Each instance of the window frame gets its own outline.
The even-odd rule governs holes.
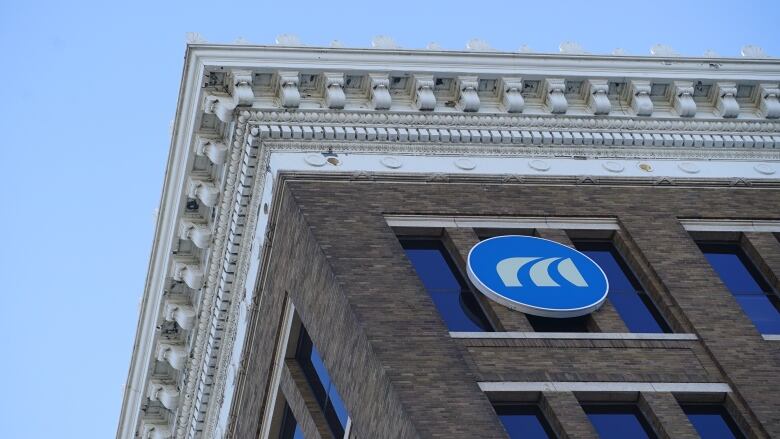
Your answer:
[[[540,425],[549,439],[557,439],[558,436],[552,426],[552,424],[542,409],[538,402],[508,401],[502,401],[498,402],[494,401],[491,403],[496,415],[504,428],[509,433],[506,426],[501,419],[502,413],[498,410],[513,409],[520,409],[532,411],[538,420]]]
[[[682,402],[678,401],[679,406],[688,419],[691,424],[700,436],[702,435],[690,417],[689,411],[692,407],[695,411],[697,409],[714,414],[720,415],[724,422],[736,439],[745,439],[748,437],[738,423],[734,416],[729,411],[725,405],[721,403],[711,402]]]
[[[572,239],[572,244],[577,251],[585,252],[588,249],[582,249],[582,246],[589,246],[595,249],[601,248],[600,250],[609,252],[631,285],[634,291],[652,318],[660,328],[661,332],[650,332],[649,333],[668,334],[675,333],[673,327],[665,317],[651,295],[651,292],[644,286],[635,272],[627,260],[619,250],[613,238],[608,239],[580,238]],[[609,293],[607,299],[613,307],[631,333],[648,333],[648,332],[637,332],[631,331],[625,318],[621,315],[619,310],[611,300]]]
[[[473,310],[468,309],[468,304],[460,305],[466,317],[483,330],[467,332],[496,332],[500,327],[495,321],[483,300],[489,300],[480,293],[476,292],[474,287],[455,262],[442,237],[429,235],[396,235],[405,255],[418,277],[422,281],[415,265],[406,254],[406,250],[438,250],[443,258],[460,288],[461,303],[464,296],[473,301],[473,304],[481,315],[470,315],[468,311],[473,314]],[[447,320],[434,301],[435,306],[449,332],[463,332],[449,327]],[[424,287],[433,302],[433,298],[428,288]]]
[[[594,430],[599,433],[597,428],[590,416],[592,412],[602,412],[596,414],[633,414],[636,418],[642,428],[648,436],[648,439],[659,439],[659,435],[652,426],[651,422],[649,421],[636,402],[600,402],[588,401],[586,402],[580,402],[580,406],[593,426]]]
[[[731,289],[718,270],[710,262],[707,258],[707,253],[732,254],[737,257],[774,309],[780,320],[780,294],[775,290],[745,249],[739,240],[697,239],[693,238],[695,243],[710,267],[724,286],[739,304],[738,296],[758,296],[759,294],[743,292],[736,292]],[[753,318],[740,303],[740,309],[743,313],[751,322],[758,332],[762,334],[773,335],[780,335],[780,331],[764,333],[757,325]],[[728,249],[735,251],[724,251]]]

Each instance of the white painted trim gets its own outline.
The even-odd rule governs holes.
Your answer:
[[[295,309],[291,301],[287,300],[286,308],[283,314],[283,321],[280,336],[277,342],[276,353],[272,367],[272,376],[266,402],[266,409],[263,415],[262,422],[262,429],[259,437],[263,439],[269,438],[270,433],[271,421],[274,413],[280,385],[282,372],[291,330]]]
[[[780,341],[780,334],[762,334],[762,338],[765,340],[770,341]]]
[[[248,69],[270,69],[301,71],[340,71],[345,70],[410,73],[469,74],[483,74],[530,77],[553,72],[560,77],[645,78],[732,80],[774,82],[780,81],[780,61],[776,59],[718,58],[718,69],[710,68],[713,58],[591,55],[457,51],[359,49],[353,48],[332,48],[300,47],[197,44],[188,46],[188,58],[201,58],[205,67]],[[192,86],[200,85],[195,81]]]
[[[443,227],[466,228],[496,228],[519,229],[551,229],[602,230],[619,230],[619,224],[615,218],[585,218],[533,217],[469,217],[406,215],[386,215],[385,218],[389,226],[394,227]]]
[[[687,333],[576,333],[554,332],[457,332],[453,331],[449,333],[452,338],[467,339],[563,339],[568,340],[572,339],[589,340],[699,340],[695,334]]]
[[[740,220],[718,219],[680,219],[679,221],[687,231],[714,232],[780,232],[780,220]]]
[[[681,392],[712,393],[727,393],[732,391],[727,383],[651,383],[629,382],[479,382],[478,385],[483,392]]]

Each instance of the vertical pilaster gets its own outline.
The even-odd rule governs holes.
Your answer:
[[[303,372],[294,360],[287,360],[282,366],[282,373],[280,383],[280,388],[297,422],[303,433],[305,438],[318,439],[332,437],[326,420],[321,412],[314,396],[310,391],[301,391],[301,388],[308,390],[306,379]]]
[[[543,392],[543,396],[540,404],[541,408],[551,425],[557,436],[562,439],[598,439],[598,435],[576,398],[572,392]]]
[[[468,254],[471,248],[480,241],[473,229],[469,228],[445,228],[444,244],[450,249],[451,254],[462,272],[466,274],[466,267]],[[480,292],[475,292],[484,307],[490,312],[500,324],[505,331],[533,332],[533,329],[524,313],[513,310],[485,297]]]
[[[640,396],[638,404],[640,410],[658,435],[660,439],[698,439],[699,435],[694,428],[672,394],[663,392],[643,392]]]
[[[752,431],[761,437],[765,435],[780,437],[780,417],[775,400],[780,391],[780,383],[777,379],[780,373],[775,350],[767,350],[765,343],[739,305],[715,272],[688,233],[673,216],[655,215],[620,216],[621,223],[652,267],[688,320],[692,328],[725,375],[725,380],[732,386],[734,398],[742,414],[746,415]]]
[[[745,232],[742,237],[742,247],[764,277],[770,284],[776,292],[780,291],[780,242],[770,233]]]

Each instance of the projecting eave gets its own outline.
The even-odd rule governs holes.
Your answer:
[[[553,174],[557,171],[527,160],[586,158],[731,161],[745,162],[740,182],[776,180],[775,167],[780,161],[780,61],[772,59],[701,58],[567,55],[260,46],[188,45],[153,247],[119,425],[118,437],[192,437],[198,430],[208,437],[226,433],[233,391],[240,369],[243,336],[265,241],[266,213],[259,213],[263,205],[273,206],[271,187],[278,171],[296,170],[299,165],[313,172],[395,173],[392,160],[377,164],[376,154],[423,157],[417,171],[404,168],[398,172],[434,175],[471,172],[474,167],[464,162],[451,167],[452,157],[484,160],[483,174],[530,172]],[[319,152],[349,152],[355,159],[330,170]],[[621,173],[616,165],[593,161],[593,172]],[[685,176],[695,167],[657,166]],[[722,177],[721,166],[696,175]],[[671,175],[640,174],[642,179],[675,177]],[[280,168],[272,167],[274,153],[279,157]],[[294,154],[310,154],[306,161]]]

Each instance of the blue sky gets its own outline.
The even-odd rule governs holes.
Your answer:
[[[561,40],[574,40],[593,53],[608,53],[620,46],[631,54],[646,54],[654,43],[668,44],[684,55],[700,55],[708,48],[725,55],[738,55],[741,45],[761,45],[769,55],[780,56],[780,2],[768,1],[525,2],[521,1],[437,2],[404,1],[378,2],[155,1],[111,2],[48,1],[28,2],[0,0],[0,49],[4,78],[0,91],[0,152],[4,167],[0,193],[4,202],[0,217],[5,243],[0,249],[0,298],[5,308],[1,322],[3,360],[0,364],[0,436],[11,438],[106,438],[114,436],[131,352],[154,227],[153,216],[159,200],[184,56],[185,31],[197,31],[211,42],[228,43],[240,37],[259,44],[270,44],[279,33],[297,33],[304,43],[326,45],[335,38],[348,46],[367,47],[373,35],[391,34],[402,47],[421,48],[433,40],[445,48],[462,48],[469,39],[479,37],[501,50],[515,50],[525,43],[536,51],[555,52]]]

